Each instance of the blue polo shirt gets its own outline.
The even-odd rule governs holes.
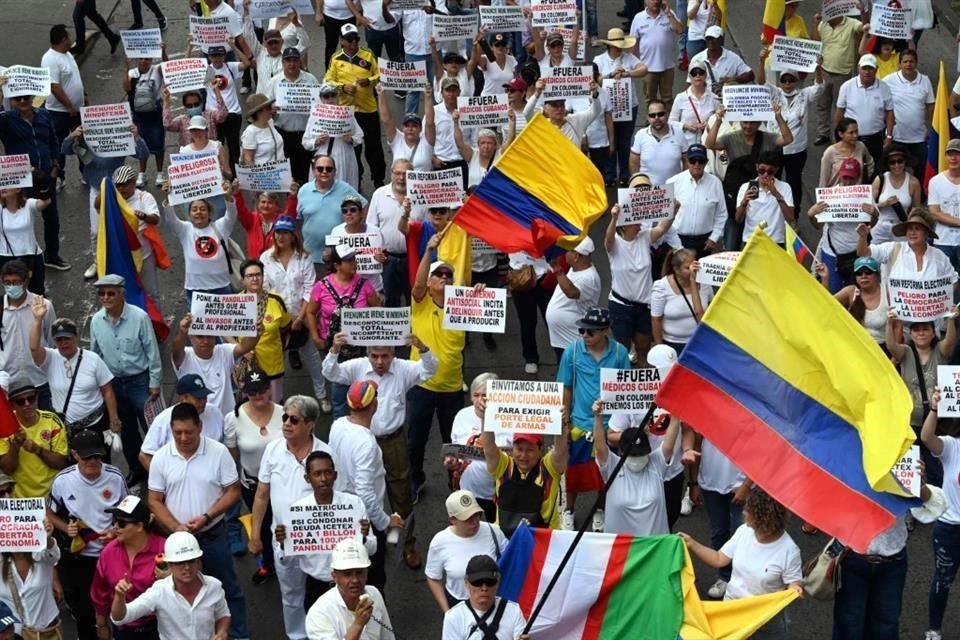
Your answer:
[[[628,350],[621,344],[608,335],[607,340],[607,349],[598,361],[587,349],[582,338],[575,341],[564,350],[557,373],[557,381],[573,389],[571,414],[572,426],[588,432],[593,429],[593,418],[592,405],[600,396],[600,372],[601,368],[622,369],[631,369]],[[603,419],[606,428],[610,416],[604,414]]]
[[[335,179],[330,190],[325,193],[318,190],[314,181],[304,184],[298,192],[297,216],[302,222],[302,232],[305,247],[314,262],[322,262],[326,236],[331,234],[334,227],[342,222],[341,203],[346,196],[359,197],[364,207],[368,204],[367,199],[362,196],[348,183],[339,179]]]

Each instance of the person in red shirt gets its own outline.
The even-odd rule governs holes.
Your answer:
[[[280,194],[272,192],[262,192],[258,194],[256,210],[252,211],[248,208],[240,187],[238,180],[234,180],[233,189],[239,196],[235,198],[237,207],[237,219],[246,232],[247,242],[247,257],[251,259],[259,259],[262,253],[273,246],[273,224],[280,215],[296,218],[297,204],[297,193],[300,185],[294,182],[291,184],[285,207],[281,215],[281,207]]]

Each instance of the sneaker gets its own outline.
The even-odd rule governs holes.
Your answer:
[[[575,524],[574,513],[571,511],[564,510],[561,515],[561,529],[571,531],[575,530]]]
[[[924,640],[942,640],[942,635],[940,631],[928,630],[925,634]]]
[[[325,414],[330,414],[332,411],[332,404],[330,400],[326,398],[322,398],[320,402],[321,411]]]
[[[694,509],[695,505],[690,497],[689,492],[689,486],[685,490],[681,503],[680,514],[683,516],[690,516]]]
[[[240,87],[239,93],[242,95],[246,95],[250,92],[250,88],[244,85]]]
[[[271,577],[276,575],[275,571],[273,571],[263,567],[259,567],[252,575],[251,580],[254,585],[260,585],[267,581]]]
[[[69,271],[72,267],[60,257],[58,256],[51,259],[46,259],[45,265],[47,268],[56,270],[61,271]]]
[[[56,189],[58,192],[62,191],[65,185],[65,180],[61,177],[57,177]]]
[[[532,362],[527,362],[524,367],[524,371],[526,374],[533,375],[537,374],[539,369],[538,363]]]
[[[719,600],[723,598],[725,594],[727,586],[727,582],[722,579],[717,579],[715,583],[709,588],[708,593],[708,597]]]
[[[167,28],[167,21],[166,17],[161,17],[159,18],[158,19],[158,23],[159,29],[164,32]]]
[[[137,176],[136,183],[137,188],[144,188],[147,181],[147,177],[145,172],[139,172]]]
[[[156,176],[155,182],[155,186],[160,187],[164,184],[167,178],[164,171],[159,171]]]
[[[87,182],[86,182],[85,178],[81,172],[80,177],[80,181],[81,185],[86,186],[87,186]]]
[[[83,276],[86,279],[94,279],[97,275],[97,264],[92,264],[84,271]]]
[[[411,486],[411,504],[416,505],[419,501],[425,487],[425,482],[417,483],[413,482]]]
[[[592,518],[592,530],[599,533],[604,531],[604,509],[598,509],[594,514]]]

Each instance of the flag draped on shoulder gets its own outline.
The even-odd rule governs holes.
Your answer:
[[[859,323],[814,279],[759,229],[751,238],[656,397],[656,403],[700,432],[748,476],[792,512],[864,554],[871,540],[890,526],[919,500],[908,498],[890,471],[916,439],[908,421],[913,405],[911,395],[887,357]]]
[[[930,132],[928,140],[928,150],[923,182],[925,192],[930,180],[946,167],[946,148],[950,138],[950,125],[949,106],[950,92],[947,83],[944,64],[941,59],[939,69],[939,75]]]

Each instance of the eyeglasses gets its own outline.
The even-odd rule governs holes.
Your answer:
[[[905,164],[905,159],[901,158],[890,158],[887,162],[888,165],[898,165]]]
[[[702,158],[697,157],[695,158],[688,158],[688,164],[695,165],[705,165],[707,162],[707,160]]]
[[[101,298],[112,298],[118,295],[118,292],[113,290],[98,290],[97,295]]]
[[[482,579],[469,581],[472,586],[477,587],[485,587],[492,588],[497,586],[498,582],[496,579],[488,578]]]
[[[245,278],[252,279],[262,279],[263,275],[260,271],[256,273],[248,273],[244,275]]]
[[[758,175],[774,175],[777,171],[776,169],[768,168],[758,168],[757,171]]]
[[[657,118],[664,117],[667,115],[665,111],[661,111],[663,112],[648,113],[648,117],[651,118]]]
[[[342,213],[358,213],[360,212],[360,208],[355,206],[352,206],[348,207],[342,207],[341,210]]]
[[[600,330],[593,329],[579,328],[578,330],[580,335],[592,336],[596,334],[600,333]]]
[[[33,394],[10,399],[14,404],[20,406],[24,406],[33,404],[37,401],[38,395],[36,394]]]
[[[297,425],[305,421],[302,417],[285,413],[281,417],[284,423],[288,422],[293,425]]]
[[[442,269],[437,269],[439,270],[434,271],[432,275],[442,279],[451,280],[453,279],[453,273],[450,271]]]
[[[797,79],[791,76],[781,76],[780,81],[782,83],[794,83],[798,80]]]
[[[319,173],[333,173],[336,169],[332,166],[325,166],[319,165],[314,167],[314,170]]]
[[[704,70],[700,69],[695,69],[689,72],[692,77],[706,76],[706,72]]]
[[[134,520],[117,519],[113,519],[113,526],[120,528],[124,528],[134,523]]]

